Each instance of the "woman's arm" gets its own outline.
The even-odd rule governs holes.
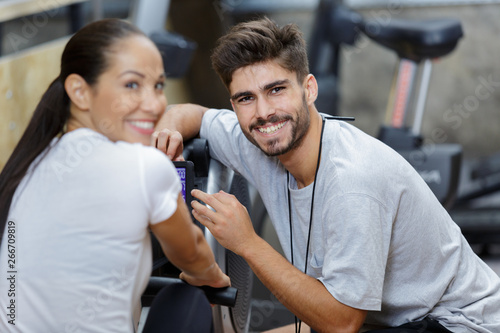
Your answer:
[[[217,288],[225,287],[230,285],[230,278],[222,272],[215,260],[213,253],[206,240],[200,228],[193,223],[187,207],[183,200],[182,195],[179,195],[178,199],[176,212],[168,219],[162,222],[152,225],[151,229],[160,243],[163,250],[168,259],[177,267],[182,271],[180,278],[191,284],[197,286],[206,285]]]

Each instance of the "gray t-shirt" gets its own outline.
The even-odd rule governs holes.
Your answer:
[[[453,332],[500,332],[500,278],[480,259],[476,256],[462,235],[460,230],[426,184],[410,164],[392,149],[348,123],[334,120],[326,120],[323,140],[321,164],[318,172],[313,211],[312,232],[307,273],[321,281],[331,294],[339,301],[351,307],[369,310],[365,323],[392,326],[396,326],[431,316]],[[304,271],[307,237],[313,184],[298,190],[295,179],[290,174],[290,183],[287,187],[287,172],[277,158],[267,156],[249,142],[241,131],[234,112],[226,110],[209,110],[204,116],[200,133],[202,137],[208,139],[211,155],[246,178],[259,191],[274,226],[287,259],[291,261],[288,193],[290,189],[292,212],[294,265]]]

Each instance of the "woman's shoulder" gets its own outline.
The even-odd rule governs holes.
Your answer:
[[[116,165],[145,164],[143,165],[156,164],[164,165],[171,163],[166,155],[157,149],[151,146],[146,146],[140,143],[130,143],[123,141],[114,142],[110,140],[102,134],[87,128],[82,128],[65,134],[57,143],[59,149],[63,151],[65,155],[71,155],[75,160],[78,159],[86,160],[93,156],[98,160],[105,162],[108,166]]]
[[[168,157],[162,152],[156,148],[151,146],[146,146],[140,143],[130,143],[122,141],[119,141],[114,144],[119,151],[123,154],[131,154],[136,156],[136,158],[140,158],[146,161],[155,161],[159,163],[165,163],[169,161]]]

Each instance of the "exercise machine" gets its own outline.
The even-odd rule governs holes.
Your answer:
[[[471,244],[482,245],[481,255],[488,255],[490,246],[494,244],[500,244],[500,153],[496,153],[480,160],[464,161],[460,181],[460,186],[457,199],[449,213],[460,227],[463,234]]]
[[[421,132],[421,128],[433,60],[444,56],[453,51],[463,34],[460,21],[453,19],[438,19],[411,21],[392,19],[387,25],[379,26],[373,32],[370,28],[370,22],[366,22],[363,26],[363,32],[376,42],[396,52],[399,58],[398,70],[395,76],[390,123],[382,127],[379,135],[379,139],[395,149],[412,164],[429,186],[444,207],[450,208],[456,196],[459,178],[462,152],[462,147],[457,144],[448,144],[437,142],[424,144]],[[414,117],[410,128],[408,121],[412,100],[416,96],[414,112]],[[420,85],[415,85],[418,81],[418,66],[423,66],[419,79]],[[442,138],[445,133],[437,133]]]
[[[241,257],[222,247],[205,227],[198,223],[196,224],[202,229],[220,267],[231,279],[231,288],[223,288],[219,289],[202,287],[211,304],[215,304],[213,311],[214,332],[229,333],[235,333],[248,332],[250,320],[252,282],[253,274],[247,263]],[[184,159],[193,166],[193,174],[192,187],[208,193],[215,193],[221,190],[234,195],[250,212],[252,205],[252,201],[247,181],[209,156],[207,140],[202,139],[195,139],[185,144]],[[177,278],[180,272],[176,267],[172,265],[164,255],[158,242],[153,237],[153,271],[147,288],[142,297],[143,306],[148,307],[158,292],[166,285],[181,282]]]
[[[311,70],[318,78],[318,82],[325,81],[334,91],[327,90],[322,97],[320,89],[319,103],[325,107],[327,113],[336,113],[339,54],[341,45],[354,45],[361,33],[380,45],[396,53],[399,59],[387,108],[387,123],[381,126],[378,138],[401,154],[419,173],[446,209],[451,207],[456,196],[459,181],[462,152],[462,147],[457,144],[448,144],[437,141],[426,143],[421,132],[422,123],[432,67],[432,61],[445,56],[452,52],[463,35],[460,20],[449,18],[426,20],[407,20],[392,18],[383,24],[367,20],[363,16],[333,0],[322,0],[319,5],[312,37],[312,47],[310,48]],[[445,133],[434,133],[442,137]]]
[[[336,114],[339,97],[337,93],[340,62],[339,56],[341,47],[345,45],[354,45],[362,33],[375,42],[393,51],[398,55],[399,61],[387,111],[387,123],[381,127],[378,137],[403,155],[416,168],[461,229],[463,234],[471,244],[483,245],[483,254],[487,255],[489,246],[500,243],[500,151],[480,160],[462,160],[462,148],[456,144],[444,144],[439,141],[440,133],[434,133],[438,139],[426,144],[421,132],[421,128],[433,60],[445,56],[453,51],[463,34],[460,22],[455,19],[415,20],[402,20],[393,18],[383,23],[366,20],[358,13],[344,6],[338,0],[321,0],[315,20],[315,26],[311,40],[310,56],[311,72],[328,83],[329,90],[319,97],[321,109],[331,114]],[[409,117],[413,114],[412,125]]]

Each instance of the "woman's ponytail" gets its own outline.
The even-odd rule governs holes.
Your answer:
[[[69,117],[69,99],[65,91],[63,82],[57,77],[50,85],[38,104],[28,125],[21,138],[0,174],[0,243],[7,221],[8,213],[12,202],[13,196],[19,184],[26,174],[30,166],[33,162],[49,145],[52,139],[62,132],[66,122]]]

